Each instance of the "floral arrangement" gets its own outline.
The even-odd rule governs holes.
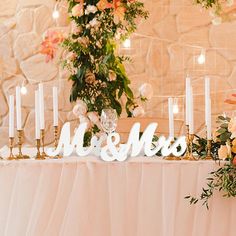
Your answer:
[[[210,14],[213,17],[212,22],[215,25],[217,25],[221,23],[223,19],[229,19],[229,14],[231,10],[230,7],[232,7],[234,3],[234,0],[198,0],[194,0],[195,3],[206,9],[211,9]],[[227,9],[228,8],[230,9]]]
[[[122,111],[122,106],[120,101],[121,97],[126,98],[126,111],[128,116],[132,116],[132,112],[137,105],[135,101],[133,93],[130,87],[130,81],[127,77],[123,63],[130,58],[117,55],[117,48],[120,43],[129,37],[131,33],[135,31],[137,26],[137,19],[148,17],[148,13],[144,8],[144,3],[133,0],[115,0],[111,1],[103,0],[67,0],[68,4],[68,11],[72,24],[72,32],[62,41],[62,47],[66,50],[67,54],[63,62],[63,66],[69,70],[71,75],[69,79],[73,82],[70,99],[72,101],[82,100],[87,105],[88,112],[97,112],[99,116],[103,108],[108,107],[113,107],[119,116]]]
[[[46,61],[53,59],[59,44],[64,50],[62,61],[63,68],[67,70],[70,74],[69,78],[72,82],[72,86],[70,98],[70,102],[77,102],[74,108],[74,113],[80,120],[80,122],[88,122],[88,137],[92,133],[96,133],[100,129],[97,121],[99,116],[104,108],[110,107],[116,110],[119,117],[122,111],[122,106],[121,99],[125,104],[125,108],[128,116],[142,116],[145,112],[138,101],[145,101],[150,98],[152,92],[149,85],[145,84],[140,90],[140,96],[135,98],[133,92],[130,87],[131,82],[127,76],[123,62],[131,60],[127,57],[117,55],[117,47],[132,34],[136,30],[138,20],[142,18],[147,19],[148,13],[144,8],[144,4],[137,0],[66,0],[68,7],[68,12],[71,23],[71,34],[64,36],[58,32],[50,32],[46,34],[43,42],[41,52],[47,56]]]
[[[213,195],[214,191],[218,191],[223,193],[223,197],[236,197],[236,117],[230,118],[226,116],[219,116],[217,122],[219,125],[217,130],[215,131],[213,143],[211,151],[215,160],[223,160],[228,161],[223,164],[219,163],[220,167],[218,170],[211,172],[209,177],[207,179],[207,187],[202,189],[202,192],[199,197],[187,196],[185,198],[190,200],[190,204],[195,204],[200,201],[202,201],[202,204],[209,208],[208,201]],[[194,147],[199,147],[194,150],[199,150],[200,145],[204,146],[199,154],[202,154],[203,150],[205,150],[206,140],[199,138],[198,141],[198,145]]]

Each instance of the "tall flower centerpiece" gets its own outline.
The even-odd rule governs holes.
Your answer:
[[[67,68],[71,74],[69,79],[73,81],[70,100],[75,101],[82,100],[87,106],[88,112],[96,112],[100,115],[103,108],[110,107],[116,110],[118,115],[122,113],[122,108],[120,100],[122,96],[126,97],[126,109],[128,116],[132,116],[132,111],[135,106],[134,96],[130,86],[130,81],[128,78],[123,63],[129,58],[117,55],[117,48],[120,43],[129,37],[131,33],[135,31],[137,26],[137,19],[142,18],[147,18],[148,14],[144,9],[144,3],[132,0],[116,0],[112,1],[102,0],[68,0],[68,10],[70,18],[72,22],[72,33],[63,41],[62,46],[67,50],[67,56],[62,65]]]

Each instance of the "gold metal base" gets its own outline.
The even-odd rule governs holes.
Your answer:
[[[49,157],[45,152],[44,147],[45,149],[45,142],[44,144],[45,136],[45,131],[43,128],[41,131],[41,138],[42,146],[41,144],[42,148],[42,152],[41,155],[43,159],[49,158]]]
[[[13,151],[14,137],[10,137],[9,140],[9,146],[10,152],[8,158],[7,156],[7,160],[16,160],[15,156],[13,155]]]
[[[207,151],[206,149],[207,154],[205,158],[205,160],[212,160],[213,158],[211,153],[212,141],[213,140],[207,140],[207,149],[206,147]]]
[[[46,159],[40,152],[40,139],[36,139],[36,143],[37,153],[35,159],[38,160],[45,160]]]
[[[23,130],[17,130],[18,138],[18,147],[19,151],[17,155],[16,154],[16,159],[27,159],[31,158],[29,156],[22,153],[22,146],[23,142],[22,140],[24,135]]]
[[[165,159],[163,160],[171,160],[169,161],[176,160],[181,160],[181,158],[180,157],[176,157],[171,155],[163,158]]]
[[[58,145],[58,137],[59,131],[58,126],[54,126],[54,148],[56,149]],[[58,155],[50,157],[50,158],[55,159],[60,159],[64,157],[62,156],[58,154]]]

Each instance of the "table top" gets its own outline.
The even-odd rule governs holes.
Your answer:
[[[34,148],[23,148],[22,152],[25,154],[30,156],[30,159],[15,160],[11,161],[5,159],[9,155],[9,151],[7,147],[6,146],[1,149],[0,148],[0,153],[3,158],[4,159],[0,161],[0,165],[3,165],[11,163],[56,163],[60,164],[61,163],[82,162],[92,162],[104,164],[109,163],[115,164],[134,163],[155,163],[162,164],[160,163],[171,164],[200,164],[200,165],[204,164],[208,165],[210,164],[215,165],[219,165],[219,162],[215,162],[214,160],[200,160],[196,161],[180,160],[164,160],[163,157],[154,156],[152,157],[143,156],[131,157],[126,160],[127,161],[121,162],[117,161],[107,162],[103,161],[100,157],[91,155],[84,157],[80,157],[75,154],[77,153],[75,153],[68,157],[64,157],[59,159],[49,158],[48,158],[44,160],[35,160],[34,157],[36,154],[36,149]],[[12,153],[17,154],[18,149],[14,149]],[[226,162],[221,161],[221,164]]]

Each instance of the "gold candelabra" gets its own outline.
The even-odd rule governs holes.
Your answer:
[[[206,151],[207,155],[206,153],[206,158],[204,159],[208,160],[211,160],[212,158],[211,150],[212,144],[212,140],[207,140],[207,144]]]
[[[172,153],[168,156],[164,157],[165,160],[181,160],[181,158],[179,157],[174,156]],[[170,145],[173,145],[174,144],[174,140],[173,142],[172,140]]]
[[[17,142],[18,146],[18,149],[19,151],[17,156],[16,154],[16,158],[19,159],[27,159],[31,158],[27,155],[24,155],[22,152],[22,148],[23,140],[22,142],[23,136],[23,130],[17,130],[18,138],[18,144]]]
[[[59,134],[58,130],[58,126],[54,126],[54,144],[55,150],[57,148],[58,144],[58,134]],[[53,158],[58,158],[56,159],[62,158],[62,156],[58,154],[59,155],[57,155]]]
[[[9,137],[9,148],[10,152],[8,157],[7,160],[15,160],[16,159],[14,155],[13,156],[13,151],[14,137]]]
[[[38,160],[42,160],[46,159],[42,154],[41,156],[40,149],[40,139],[36,139],[36,143],[37,153],[35,159]]]
[[[45,152],[45,130],[43,129],[39,130],[41,131],[41,137],[42,147],[42,151],[41,156],[45,159],[47,157],[48,157],[46,153]]]

